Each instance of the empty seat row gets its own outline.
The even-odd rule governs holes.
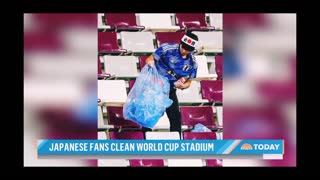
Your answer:
[[[196,107],[192,106],[181,106],[180,108],[182,119],[182,129],[189,130],[193,128],[196,124],[200,123],[210,129],[215,130],[223,128],[220,123],[221,121],[221,117],[218,117],[218,113],[219,110],[210,106],[200,106]],[[116,129],[131,128],[135,129],[137,128],[141,128],[141,126],[134,122],[126,119],[123,116],[123,106],[106,106],[107,115],[106,122],[105,122],[102,111],[101,107],[98,107],[98,111],[99,116],[98,120],[99,122],[98,124],[99,128],[108,129]],[[165,114],[158,122],[153,129],[169,129],[169,120],[165,112]]]
[[[98,52],[105,54],[116,54],[147,53],[151,54],[158,47],[162,44],[170,42],[173,43],[179,43],[185,32],[157,32],[153,34],[152,32],[121,32],[117,34],[116,32],[98,32]],[[205,32],[199,32],[193,31],[199,38],[199,45],[196,49],[197,53],[206,53],[208,54],[213,53],[222,53],[222,49],[223,44],[222,40],[223,36],[221,31]],[[154,45],[154,40],[156,40],[156,45]],[[119,38],[121,43],[117,42]]]
[[[177,93],[178,100],[182,103],[194,102],[197,103],[209,102],[222,103],[222,91],[223,85],[221,80],[204,80],[200,81],[200,83],[196,81],[192,82],[190,87],[189,88],[182,91],[183,90],[178,90]],[[129,89],[130,91],[133,86],[136,80],[129,80],[128,85],[129,83]],[[196,93],[196,92],[200,92],[201,93]]]
[[[139,75],[139,71],[145,66],[145,61],[148,56],[138,56],[140,57],[132,56],[114,56],[107,55],[103,56],[99,56],[98,59],[98,75],[104,74],[102,72],[102,67],[100,63],[103,62],[104,72],[113,75],[118,78],[135,78]],[[198,64],[197,75],[197,79],[201,80],[202,79],[222,79],[222,67],[223,61],[221,56],[216,56],[214,59],[215,63],[215,68],[214,68],[216,73],[214,74],[209,73],[209,71],[208,60],[206,56],[202,55],[197,55],[195,57]]]
[[[180,103],[202,103],[211,102],[217,104],[223,104],[222,88],[223,88],[222,80],[203,80],[199,81],[193,81],[188,89],[183,90],[177,89],[177,96]],[[127,98],[127,88],[126,81],[122,80],[98,80],[98,99],[100,99],[102,103],[109,104],[124,104]],[[129,81],[132,87],[134,82]]]
[[[101,29],[116,31],[179,31],[187,30],[202,31],[212,31],[216,29],[221,30],[222,28],[222,14],[211,14],[207,17],[205,13],[175,13],[171,14],[167,13],[163,13],[159,14],[155,13],[136,13],[98,13],[98,28]]]

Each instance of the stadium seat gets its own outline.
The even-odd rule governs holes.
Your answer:
[[[181,30],[185,30],[202,31],[211,31],[215,29],[214,27],[210,26],[207,25],[206,20],[205,13],[176,13],[176,24],[179,25]]]
[[[125,49],[121,49],[118,44],[117,35],[117,33],[115,32],[98,32],[98,51],[99,53],[114,54],[121,54],[127,52],[127,50]]]
[[[223,94],[222,96],[223,91],[222,86],[223,88],[222,80],[202,80],[200,81],[201,87],[201,91],[202,97],[203,99],[207,99],[210,102],[219,103],[223,103]]]
[[[107,140],[107,137],[106,132],[98,132],[98,140]]]
[[[98,128],[108,128],[105,123],[104,120],[103,116],[102,107],[100,106],[98,106]]]
[[[129,162],[125,159],[98,159],[98,167],[127,167],[129,166]]]
[[[120,31],[121,41],[122,47],[128,51],[128,53],[137,53],[150,54],[154,52],[155,51],[154,42],[154,35],[150,32],[126,32],[122,31],[121,33]]]
[[[199,45],[197,48],[197,49],[199,53],[222,53],[223,49],[223,40],[222,42],[223,36],[223,32],[221,31],[214,31],[210,32],[192,32],[197,35],[199,40]]]
[[[198,66],[197,73],[197,77],[195,78],[200,79],[215,79],[217,78],[217,74],[209,74],[208,62],[206,56],[204,55],[196,55],[195,58],[197,62]]]
[[[206,103],[209,101],[205,99],[202,99],[201,94],[200,83],[197,81],[192,81],[192,82],[189,88],[183,90],[179,89],[178,88],[176,92],[179,103]]]
[[[221,159],[206,159],[206,167],[223,167],[223,160]]]
[[[217,78],[218,80],[222,80],[223,78],[223,56],[215,56],[215,66],[216,72],[218,77]]]
[[[101,102],[109,104],[114,104],[112,103],[119,104],[124,104],[127,98],[127,95],[125,81],[123,80],[98,80],[98,98],[101,99]]]
[[[146,140],[169,140],[171,139],[176,140],[180,140],[180,137],[179,132],[155,132],[147,131],[146,134]]]
[[[217,138],[216,133],[214,132],[183,132],[183,138],[186,140],[216,140]]]
[[[104,73],[102,73],[101,62],[100,57],[98,55],[98,76]]]
[[[223,107],[221,106],[215,106],[217,117],[217,121],[220,126],[223,126]]]
[[[123,114],[123,107],[121,106],[107,106],[107,115],[108,125],[112,126],[117,129],[120,128],[140,128],[140,125],[139,125],[134,122],[133,121],[124,119]]]
[[[112,75],[116,76],[114,77],[119,77],[134,78],[138,76],[137,64],[138,60],[135,56],[114,56],[106,55],[102,58],[104,58],[104,67],[105,71],[106,71]]]
[[[180,109],[182,120],[182,125],[188,126],[187,127],[188,129],[192,129],[196,124],[200,123],[210,129],[214,129],[219,128],[219,125],[218,125],[214,116],[213,110],[211,106],[196,106],[198,107],[192,106],[181,106]]]
[[[135,81],[135,79],[131,79],[128,81],[129,87],[129,91],[133,88]]]
[[[209,15],[210,25],[216,28],[214,29],[216,30],[222,30],[223,28],[223,14],[221,13],[210,13]]]
[[[144,139],[144,135],[142,131],[137,131],[131,132],[127,131],[121,132],[116,132],[112,131],[110,132],[109,133],[110,139],[113,140],[142,140]]]
[[[108,25],[114,30],[117,32],[120,31],[140,31],[144,29],[146,27],[137,25],[136,21],[136,17],[135,13],[104,13],[106,25]]]
[[[111,29],[111,27],[106,25],[105,22],[104,14],[102,13],[98,13],[97,17],[98,15],[98,29],[100,30],[104,30]]]
[[[132,167],[163,167],[165,166],[164,161],[165,160],[159,159],[132,159],[130,160],[129,160],[131,168]]]
[[[155,35],[157,41],[157,45],[159,48],[161,44],[166,43],[180,43],[182,38],[185,34],[185,32],[181,31],[177,32],[156,32]]]
[[[112,76],[109,74],[107,74],[102,71],[101,62],[101,58],[104,58],[99,56],[98,57],[98,79],[104,79],[109,78]]]
[[[145,27],[144,31],[160,32],[163,31],[167,32],[172,31],[176,31],[181,28],[178,27],[180,26],[174,26],[172,20],[172,18],[173,14],[163,13],[159,14],[155,13],[145,14],[147,13],[139,13],[141,14],[137,14],[137,18],[140,25]]]
[[[146,59],[150,56],[139,56],[139,66],[141,71],[142,69],[146,64]]]

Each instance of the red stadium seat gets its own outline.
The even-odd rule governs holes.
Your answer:
[[[123,49],[119,48],[118,42],[117,40],[117,36],[116,32],[98,32],[98,52],[101,53],[116,54],[120,54],[128,51],[124,50],[126,49]]]
[[[218,79],[220,80],[223,79],[223,56],[216,56],[215,58],[216,72],[218,76],[217,80]]]
[[[217,128],[219,128],[218,127],[214,118],[214,115],[213,110],[211,106],[202,106],[198,107],[186,106],[181,106],[180,108],[182,119],[182,124],[188,126],[188,128],[193,128],[196,124],[200,123],[205,126],[212,129]]]
[[[218,103],[223,103],[222,88],[223,87],[222,80],[204,80],[200,81],[201,86],[201,90],[202,98],[204,99],[208,99],[210,103],[211,102]]]
[[[158,48],[161,44],[166,43],[180,43],[182,38],[185,34],[185,32],[181,31],[177,32],[156,32],[155,34],[157,42]]]
[[[140,126],[134,122],[129,120],[124,119],[123,114],[123,107],[121,106],[107,106],[107,115],[108,125],[113,125],[115,129],[116,128],[124,128],[129,127],[140,128]]]
[[[202,31],[211,31],[215,29],[214,27],[210,26],[207,25],[206,20],[205,13],[176,13],[176,24],[179,25],[181,30],[185,30]]]
[[[105,13],[106,26],[107,25],[108,25],[113,29],[116,31],[140,31],[146,28],[138,25],[137,26],[135,13]]]

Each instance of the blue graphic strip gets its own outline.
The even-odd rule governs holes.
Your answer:
[[[222,154],[283,154],[284,145],[282,140],[39,140],[38,145],[38,154],[41,155],[199,155]]]

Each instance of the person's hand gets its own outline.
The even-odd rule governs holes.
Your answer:
[[[181,89],[181,90],[189,88],[190,84],[188,83],[183,83],[179,81],[178,81],[176,85],[176,88]]]
[[[151,60],[147,62],[147,65],[151,67],[153,67],[155,63],[154,60]]]
[[[185,87],[183,83],[179,81],[176,83],[176,88],[180,89],[182,89],[180,90],[185,89]]]

